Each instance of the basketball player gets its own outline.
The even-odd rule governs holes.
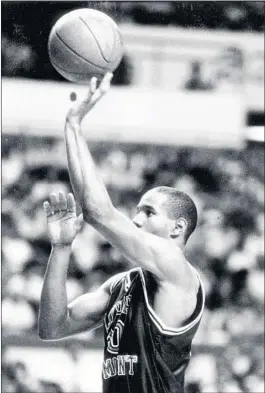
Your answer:
[[[52,248],[45,276],[41,297],[39,317],[39,336],[45,340],[61,339],[103,325],[104,331],[103,393],[184,393],[184,375],[191,356],[191,344],[201,319],[204,305],[204,290],[198,274],[185,257],[185,246],[189,237],[196,227],[197,213],[194,203],[187,195],[172,188],[162,187],[151,189],[140,200],[135,218],[131,221],[113,206],[106,189],[97,172],[92,158],[80,128],[83,118],[109,89],[112,75],[107,73],[97,89],[95,77],[91,80],[88,95],[83,101],[75,103],[66,116],[65,135],[70,178],[75,195],[82,207],[84,221],[93,227],[124,255],[131,263],[132,267],[129,271],[115,275],[95,291],[81,296],[67,305],[66,284],[67,272],[72,244],[80,228],[81,220],[76,215],[76,203],[73,194],[50,194],[50,202],[44,202],[44,208],[47,216],[48,230]]]

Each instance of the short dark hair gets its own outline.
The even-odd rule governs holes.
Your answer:
[[[179,191],[172,187],[161,186],[163,187],[157,187],[152,190],[157,192],[162,193],[167,196],[165,205],[167,212],[168,216],[176,220],[182,217],[187,221],[187,227],[185,235],[185,242],[186,242],[195,229],[197,224],[198,216],[196,205],[193,201],[186,193]]]

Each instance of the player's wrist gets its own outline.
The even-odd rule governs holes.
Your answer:
[[[70,125],[72,127],[77,127],[77,128],[81,126],[82,119],[78,116],[77,115],[67,114],[66,117],[66,124]]]
[[[59,243],[55,242],[57,243],[51,243],[52,249],[57,250],[66,250],[71,249],[72,245],[73,242],[69,243]]]

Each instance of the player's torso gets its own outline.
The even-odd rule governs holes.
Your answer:
[[[142,269],[138,268],[130,271],[114,286],[104,321],[105,342],[103,372],[103,393],[125,393],[129,392],[154,393],[179,393],[184,391],[184,371],[190,359],[190,349],[192,339],[197,329],[201,315],[203,304],[198,305],[198,316],[194,315],[194,319],[182,328],[176,329],[167,328],[154,311],[151,304],[157,289],[156,285],[147,272],[143,273]],[[200,302],[203,303],[203,295]]]

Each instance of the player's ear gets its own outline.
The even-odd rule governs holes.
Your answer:
[[[176,238],[180,236],[185,234],[188,224],[186,220],[187,219],[180,217],[182,218],[178,218],[180,219],[175,220],[175,224],[171,232],[171,236],[172,238]]]

